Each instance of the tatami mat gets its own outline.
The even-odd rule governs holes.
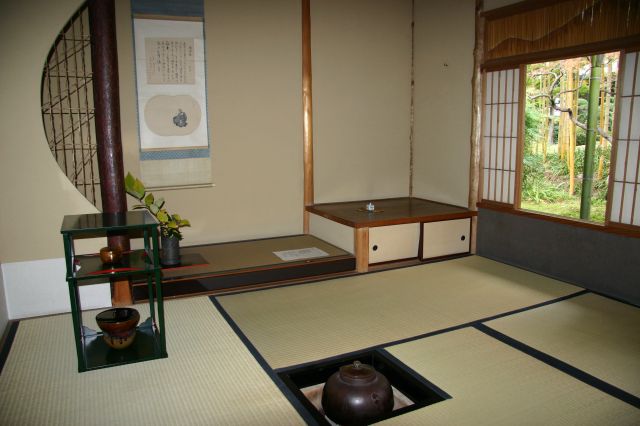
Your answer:
[[[640,309],[626,304],[593,294],[588,294],[486,323],[490,327],[538,350],[557,358],[632,394],[640,397]]]
[[[0,425],[267,425],[305,424],[302,419],[213,306],[209,299],[204,297],[169,301],[165,304],[169,358],[82,373],[78,373],[70,315],[64,315],[21,321],[10,354],[0,377]],[[96,312],[85,315],[88,321]],[[144,305],[138,305],[143,317]]]
[[[640,410],[608,395],[557,370],[472,328],[467,328],[391,347],[387,350],[424,377],[451,395],[451,399],[387,420],[381,424],[421,425],[627,425],[640,425]]]
[[[216,298],[261,354],[274,369],[324,358],[429,332],[462,324],[555,299],[582,290],[571,285],[480,257],[472,256],[454,260],[303,285],[225,296]]]

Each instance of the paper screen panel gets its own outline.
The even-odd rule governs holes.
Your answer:
[[[639,62],[640,56],[637,51],[624,55],[622,67],[623,76],[617,113],[619,114],[616,144],[615,163],[613,173],[613,184],[611,206],[610,221],[627,225],[640,226],[640,74],[640,66]]]
[[[483,199],[504,203],[513,204],[515,191],[516,152],[518,124],[519,74],[519,69],[511,69],[485,73],[485,83],[483,117],[483,150],[482,155]]]

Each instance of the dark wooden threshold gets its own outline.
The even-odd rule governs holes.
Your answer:
[[[230,293],[252,289],[272,287],[289,284],[302,283],[311,279],[328,278],[351,273],[355,270],[355,258],[352,256],[323,262],[315,262],[304,265],[298,265],[281,268],[273,268],[267,267],[241,272],[226,274],[222,273],[208,276],[198,276],[191,278],[185,278],[181,280],[162,280],[163,297],[168,299],[180,297],[200,295],[214,295]],[[136,303],[148,300],[148,295],[146,283],[134,283],[132,287],[133,296]]]
[[[398,269],[433,263],[465,257],[471,256],[472,254],[468,252],[460,253],[442,256],[431,258],[421,259],[418,257],[377,263],[369,265],[368,273],[384,271],[394,269]]]

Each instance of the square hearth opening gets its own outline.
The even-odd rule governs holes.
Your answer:
[[[324,415],[321,402],[324,384],[332,374],[338,371],[341,366],[352,364],[356,360],[371,366],[386,377],[392,386],[394,398],[394,406],[391,412],[373,419],[372,423],[396,416],[451,398],[448,394],[415,372],[382,349],[378,349],[319,362],[293,368],[280,370],[278,375],[310,415],[321,425],[333,425],[334,423]]]

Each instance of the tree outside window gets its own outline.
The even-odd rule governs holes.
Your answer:
[[[578,218],[602,223],[605,219],[606,203],[615,101],[618,71],[619,53],[611,53],[532,64],[526,67],[526,95],[521,196],[521,208],[529,210],[572,218]]]

